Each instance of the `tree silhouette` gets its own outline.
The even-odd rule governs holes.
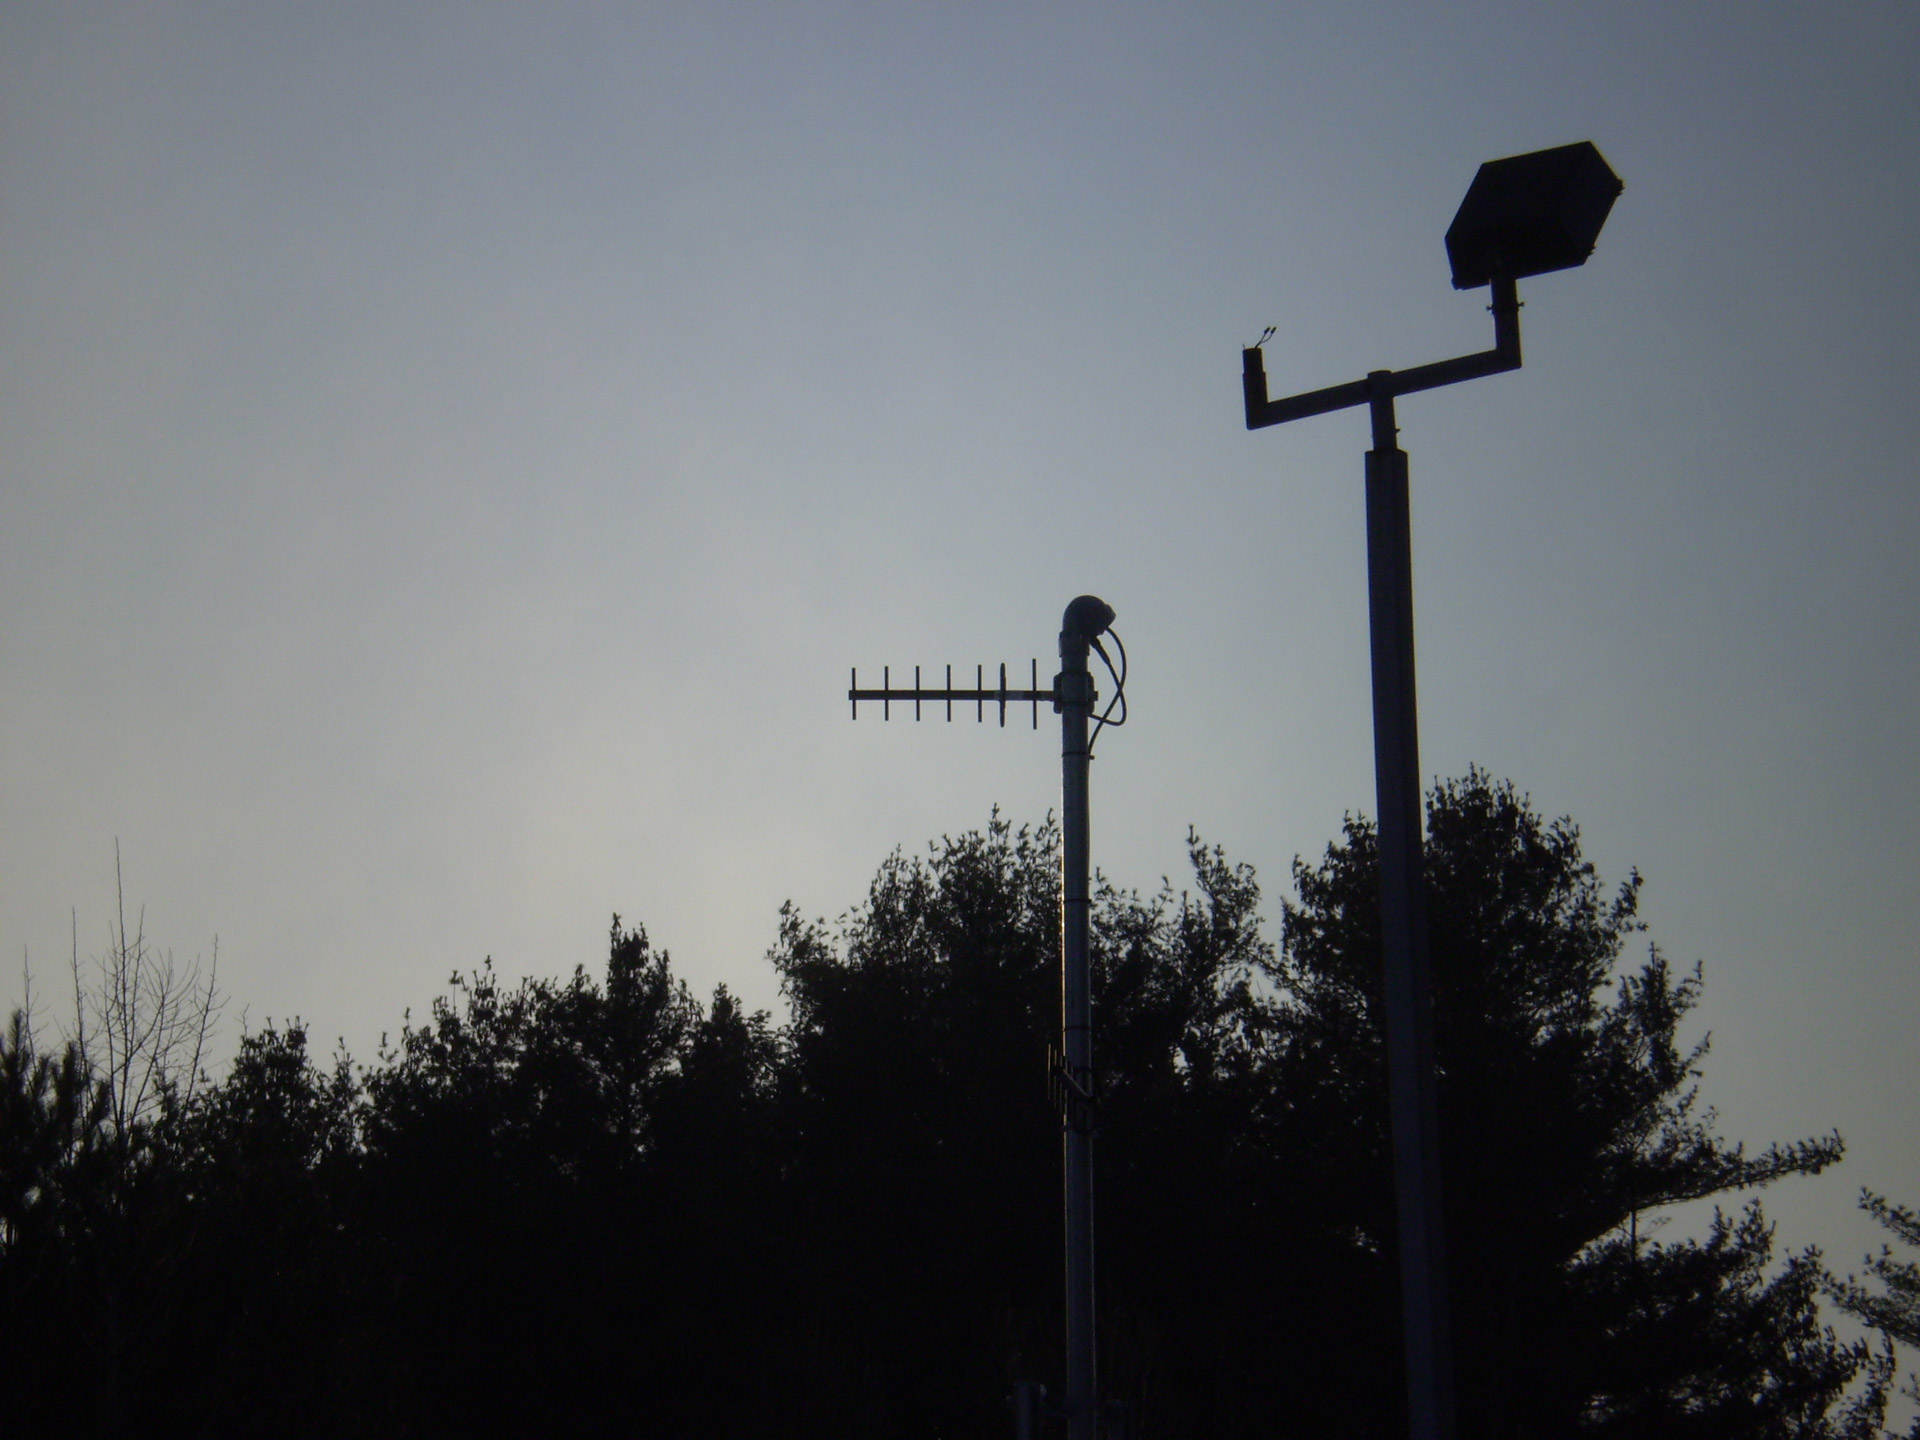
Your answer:
[[[1851,1314],[1882,1333],[1889,1340],[1920,1349],[1920,1263],[1896,1257],[1890,1246],[1883,1245],[1879,1254],[1865,1257],[1866,1284],[1851,1274],[1843,1281],[1829,1278],[1826,1291]],[[1920,1248],[1920,1214],[1910,1207],[1894,1204],[1885,1197],[1863,1189],[1859,1203],[1886,1230],[1907,1246]],[[1909,1376],[1906,1394],[1920,1402],[1920,1377]],[[1920,1416],[1916,1416],[1908,1440],[1920,1440]]]
[[[1868,1426],[1881,1392],[1866,1347],[1842,1345],[1816,1321],[1817,1257],[1798,1256],[1775,1283],[1760,1280],[1771,1238],[1755,1207],[1741,1223],[1719,1222],[1705,1244],[1639,1242],[1640,1213],[1818,1171],[1841,1157],[1838,1136],[1748,1152],[1719,1138],[1695,1088],[1708,1047],[1681,1048],[1678,1027],[1699,998],[1700,972],[1677,978],[1656,947],[1637,965],[1623,963],[1626,944],[1637,931],[1638,874],[1607,895],[1568,821],[1545,821],[1515,789],[1476,771],[1429,792],[1427,867],[1447,1219],[1462,1432],[1498,1437],[1545,1433],[1852,1434]],[[1318,866],[1295,865],[1298,901],[1286,904],[1273,1003],[1268,1092],[1259,1119],[1273,1186],[1339,1285],[1324,1300],[1340,1318],[1322,1334],[1360,1335],[1390,1311],[1394,1239],[1379,971],[1374,829],[1353,818]],[[1369,1374],[1350,1365],[1330,1371],[1355,1387],[1333,1402],[1324,1422],[1386,1434],[1399,1429],[1398,1388],[1386,1366]],[[1678,1344],[1672,1317],[1690,1308],[1729,1320],[1719,1342]],[[1766,1323],[1771,1352],[1734,1342],[1735,1317]],[[1861,1375],[1874,1382],[1859,1407],[1839,1406],[1842,1389]]]
[[[813,1388],[805,1420],[822,1433],[991,1433],[1008,1425],[1002,1401],[1017,1368],[1058,1330],[1059,1131],[1045,1100],[1045,1053],[1059,1026],[1057,830],[1015,831],[997,817],[988,830],[941,842],[925,860],[891,856],[836,938],[787,907],[772,959],[792,1009],[781,1103],[790,1149],[789,1205],[804,1276],[806,1345],[832,1384]]]
[[[1868,1277],[1881,1283],[1877,1291],[1851,1278],[1832,1287],[1835,1295],[1850,1313],[1904,1344],[1920,1347],[1920,1264],[1895,1258],[1890,1247],[1884,1246],[1878,1256],[1868,1256],[1864,1263]],[[1863,1190],[1859,1203],[1881,1226],[1908,1246],[1920,1247],[1920,1215],[1909,1207],[1892,1204],[1886,1197]]]
[[[21,1016],[0,1043],[0,1349],[10,1361],[9,1416],[74,1435],[642,1436],[1004,1436],[1010,1385],[1061,1377],[1060,1121],[1047,1096],[1045,1056],[1059,1029],[1058,830],[1014,827],[996,814],[986,828],[884,861],[863,902],[831,925],[783,909],[770,958],[791,1011],[787,1025],[745,1011],[725,987],[698,1001],[641,929],[612,925],[606,973],[506,984],[488,966],[461,978],[368,1065],[314,1063],[299,1022],[250,1033],[220,1079],[122,1123],[110,1079],[79,1045],[42,1055]],[[1638,878],[1603,890],[1569,822],[1543,820],[1515,790],[1476,772],[1430,793],[1428,867],[1447,1210],[1463,1435],[1860,1440],[1876,1427],[1892,1362],[1827,1330],[1816,1305],[1828,1277],[1813,1251],[1775,1262],[1765,1216],[1751,1202],[1695,1239],[1649,1241],[1644,1216],[1818,1170],[1840,1158],[1837,1137],[1747,1151],[1720,1138],[1696,1091],[1708,1052],[1680,1038],[1702,983],[1649,948],[1636,960]],[[1403,1427],[1373,828],[1356,817],[1316,865],[1297,863],[1276,946],[1263,934],[1255,875],[1190,835],[1191,885],[1144,895],[1100,882],[1093,923],[1101,1384],[1158,1440],[1393,1436]]]

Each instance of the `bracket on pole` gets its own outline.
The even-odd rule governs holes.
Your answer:
[[[1518,285],[1512,277],[1496,276],[1491,280],[1495,341],[1492,349],[1399,371],[1374,371],[1363,379],[1279,399],[1269,399],[1261,346],[1243,348],[1243,391],[1247,429],[1251,430],[1364,404],[1390,403],[1397,396],[1521,368]]]
[[[1075,1076],[1064,1055],[1056,1047],[1048,1048],[1049,1095],[1067,1127],[1085,1133],[1093,1132],[1099,1088],[1097,1077],[1089,1073],[1084,1082]]]

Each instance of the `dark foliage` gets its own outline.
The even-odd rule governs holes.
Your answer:
[[[488,967],[463,978],[370,1066],[314,1065],[300,1024],[250,1034],[218,1084],[175,1088],[153,1116],[119,1123],[82,1047],[42,1056],[21,1021],[0,1044],[0,1353],[9,1356],[9,1419],[77,1435],[1001,1436],[1011,1382],[1060,1376],[1060,1127],[1045,1098],[1044,1056],[1059,1023],[1057,832],[1014,829],[996,817],[989,828],[883,864],[864,903],[831,927],[785,909],[771,958],[792,1013],[782,1030],[722,990],[702,1004],[641,932],[613,924],[606,976],[502,984]],[[1706,1050],[1679,1042],[1700,975],[1675,975],[1655,949],[1628,965],[1639,879],[1604,893],[1567,822],[1546,823],[1511,789],[1474,774],[1431,795],[1429,873],[1463,1436],[1863,1438],[1874,1429],[1890,1362],[1822,1327],[1815,1302],[1828,1278],[1812,1252],[1773,1262],[1770,1230],[1752,1204],[1696,1240],[1643,1241],[1640,1216],[1819,1169],[1839,1158],[1837,1137],[1748,1153],[1719,1139],[1694,1090]],[[1392,1209],[1379,1013],[1374,831],[1357,819],[1317,865],[1297,865],[1277,948],[1261,935],[1255,877],[1194,838],[1192,889],[1145,896],[1102,886],[1095,905],[1101,1381],[1164,1440],[1393,1436],[1401,1429]]]
[[[1454,1333],[1462,1432],[1493,1437],[1570,1433],[1819,1435],[1870,1421],[1880,1389],[1875,1381],[1862,1408],[1835,1409],[1841,1388],[1873,1365],[1865,1348],[1842,1346],[1814,1321],[1816,1257],[1798,1257],[1766,1305],[1748,1304],[1771,1246],[1756,1210],[1743,1225],[1718,1227],[1707,1246],[1636,1244],[1640,1213],[1818,1171],[1840,1157],[1838,1136],[1749,1153],[1718,1138],[1695,1090],[1707,1043],[1683,1051],[1677,1029],[1699,995],[1700,973],[1677,978],[1655,947],[1638,966],[1622,965],[1626,944],[1637,930],[1638,875],[1607,895],[1567,821],[1546,822],[1512,788],[1475,773],[1430,795],[1427,868]],[[1332,1272],[1324,1290],[1342,1347],[1378,1329],[1393,1303],[1394,1234],[1378,954],[1375,833],[1365,820],[1354,820],[1316,868],[1295,864],[1298,901],[1285,906],[1260,1150],[1304,1242]],[[1726,1347],[1651,1343],[1655,1320],[1690,1311],[1810,1326],[1790,1350],[1799,1383],[1816,1385],[1818,1405],[1794,1387],[1754,1390]],[[1386,1367],[1357,1366],[1326,1352],[1293,1407],[1326,1406],[1324,1426],[1387,1435],[1399,1428],[1398,1389]]]
[[[1831,1287],[1835,1295],[1851,1313],[1888,1336],[1910,1346],[1920,1347],[1920,1263],[1896,1258],[1890,1247],[1884,1246],[1879,1254],[1866,1257],[1864,1264],[1869,1281],[1878,1281],[1878,1290],[1852,1277]],[[1887,1198],[1863,1190],[1859,1203],[1882,1227],[1909,1247],[1920,1248],[1920,1215],[1911,1208],[1891,1203]]]
[[[1896,1341],[1905,1346],[1920,1348],[1920,1263],[1897,1257],[1890,1246],[1883,1245],[1879,1253],[1864,1258],[1865,1279],[1851,1275],[1842,1280],[1830,1277],[1827,1282],[1827,1293],[1858,1319],[1877,1330],[1889,1343]],[[1910,1207],[1894,1204],[1885,1197],[1863,1189],[1859,1203],[1883,1228],[1908,1247],[1920,1248],[1920,1214]],[[1920,1403],[1920,1376],[1909,1375],[1905,1391],[1909,1398]],[[1920,1440],[1920,1415],[1916,1415],[1907,1440]]]

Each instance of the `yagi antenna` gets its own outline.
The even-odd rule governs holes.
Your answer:
[[[1057,690],[1039,687],[1037,659],[1030,661],[1030,685],[1025,688],[1009,688],[1006,663],[1000,663],[998,688],[984,684],[984,666],[976,665],[976,686],[969,688],[954,688],[951,664],[945,667],[945,686],[934,688],[922,687],[921,666],[915,666],[913,687],[895,690],[890,683],[890,666],[883,666],[883,687],[860,689],[856,667],[851,673],[849,696],[852,719],[857,719],[860,701],[880,701],[884,719],[890,719],[891,703],[912,701],[915,721],[922,719],[922,703],[944,703],[946,721],[952,722],[954,701],[975,703],[977,723],[983,721],[985,705],[996,704],[1000,727],[1005,728],[1008,704],[1030,704],[1032,729],[1037,730],[1039,706],[1044,701],[1057,710]]]

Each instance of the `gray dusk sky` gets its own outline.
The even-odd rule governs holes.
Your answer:
[[[1653,936],[1679,964],[1705,961],[1708,1090],[1728,1134],[1757,1142],[1841,1129],[1847,1164],[1770,1198],[1787,1243],[1823,1242],[1843,1265],[1871,1238],[1850,1213],[1860,1184],[1920,1201],[1920,991],[1916,398],[1920,388],[1920,6],[1907,3],[1575,4],[44,4],[12,0],[0,16],[0,994],[58,990],[75,913],[82,957],[105,946],[117,840],[150,936],[184,957],[218,948],[230,1019],[300,1016],[361,1054],[484,955],[510,976],[600,965],[610,912],[644,922],[692,983],[778,1007],[765,955],[783,899],[830,917],[857,900],[888,850],[1057,804],[1056,734],[846,718],[847,670],[1049,660],[1063,602],[1085,590],[1110,600],[1133,659],[1133,724],[1103,739],[1093,780],[1096,863],[1126,886],[1182,877],[1187,825],[1259,868],[1271,898],[1371,795],[1359,411],[1249,435],[1240,418],[1239,349],[1269,324],[1275,394],[1484,347],[1486,293],[1451,290],[1440,238],[1480,160],[1591,138],[1628,183],[1589,266],[1524,283],[1526,369],[1401,402],[1412,465],[1424,764],[1429,777],[1482,765],[1577,821],[1608,880],[1642,869]]]

